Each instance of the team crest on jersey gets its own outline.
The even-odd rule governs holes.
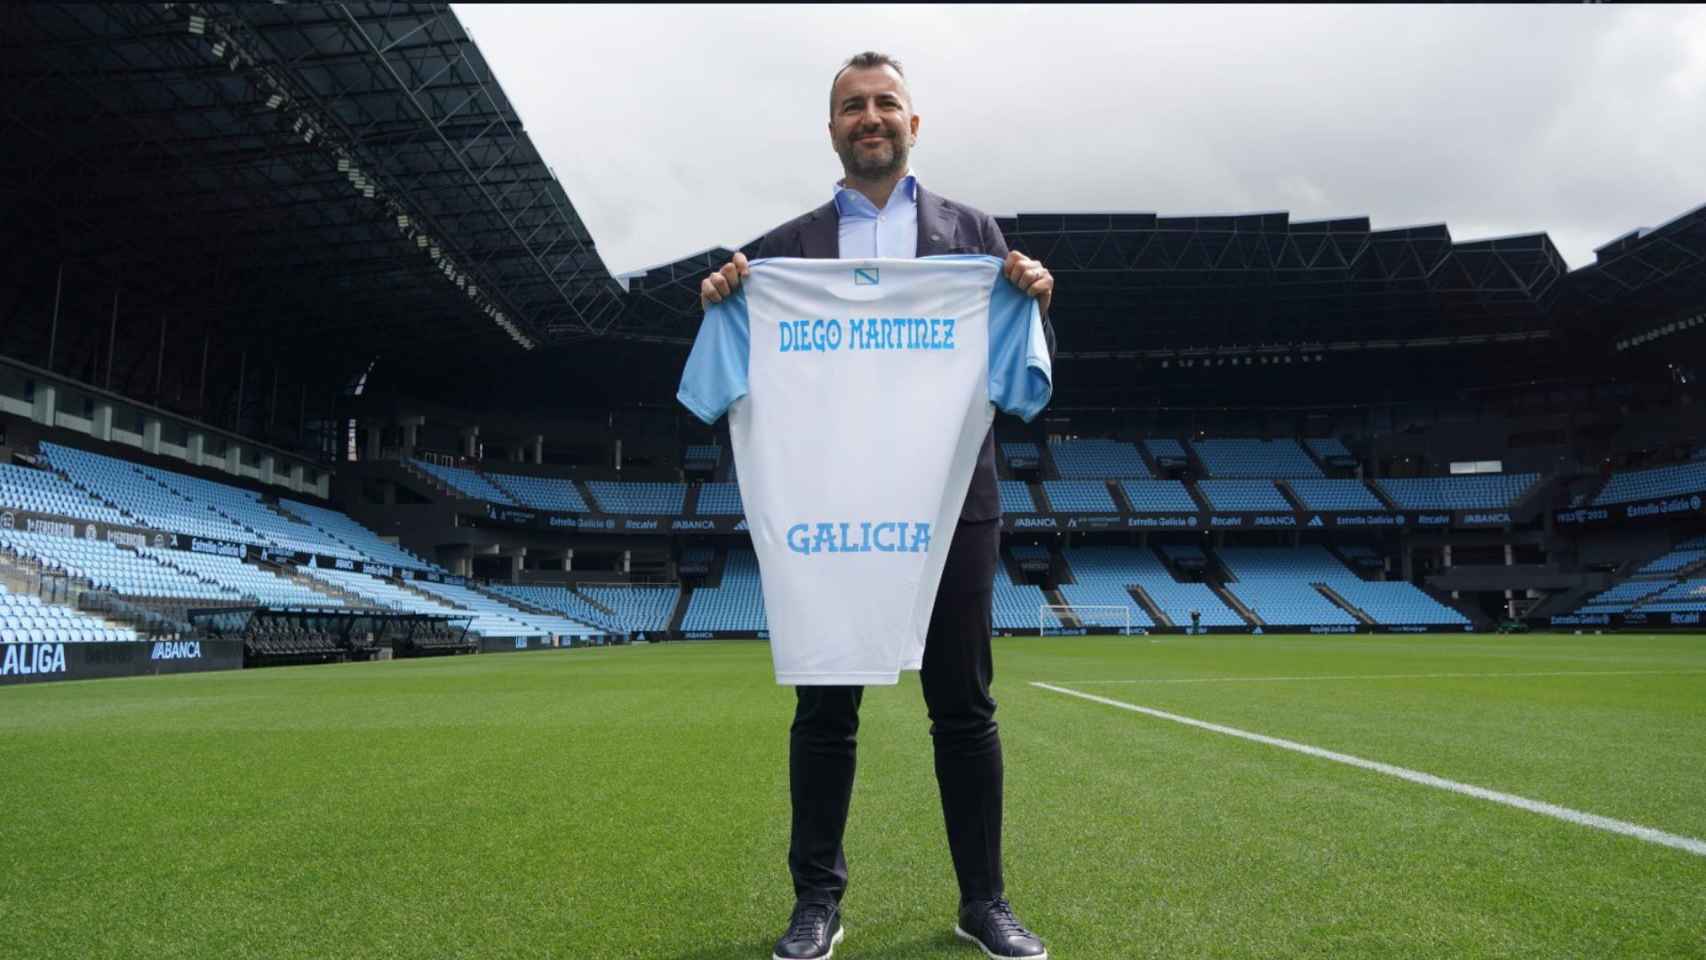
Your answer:
[[[879,269],[872,267],[853,269],[854,286],[872,286],[879,285]]]

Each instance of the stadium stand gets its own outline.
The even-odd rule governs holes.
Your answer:
[[[193,503],[204,505],[247,530],[259,534],[262,542],[295,551],[320,553],[352,559],[361,559],[359,553],[328,542],[310,527],[277,513],[265,505],[258,494],[228,485],[141,465],[133,465],[141,473]]]
[[[1698,549],[1676,549],[1648,563],[1639,569],[1637,576],[1667,575],[1676,573],[1706,560],[1706,550]]]
[[[1442,477],[1380,479],[1375,482],[1400,508],[1417,510],[1509,509],[1540,479],[1537,473],[1515,474],[1477,474]]]
[[[1064,549],[1061,554],[1073,576],[1073,582],[1060,584],[1059,591],[1064,600],[1073,607],[1073,613],[1085,627],[1122,627],[1127,621],[1110,610],[1089,610],[1087,606],[1113,606],[1127,608],[1132,628],[1149,628],[1155,626],[1153,619],[1135,600],[1126,586],[1131,577],[1130,548],[1112,547],[1081,547]]]
[[[1226,478],[1265,478],[1322,477],[1319,467],[1292,438],[1272,440],[1246,439],[1206,439],[1193,441],[1193,448],[1210,476]]]
[[[87,580],[95,587],[123,596],[159,599],[170,598],[239,599],[235,592],[172,568],[108,542],[13,531],[0,531],[0,543],[19,556],[35,561],[45,568]]]
[[[605,633],[620,634],[628,632],[627,626],[609,611],[595,606],[584,597],[565,587],[490,583],[485,588],[511,600],[537,608],[556,611],[571,620],[588,624]]]
[[[1093,478],[1128,478],[1149,479],[1152,474],[1132,443],[1100,438],[1085,438],[1054,443],[1050,444],[1050,453],[1061,478],[1070,479]]]
[[[485,637],[506,638],[544,636],[547,630],[521,623],[510,616],[459,609],[447,602],[428,598],[385,580],[358,572],[305,566],[296,568],[299,573],[322,581],[359,596],[380,607],[407,612],[467,620],[470,632]]]
[[[416,459],[410,461],[415,467],[439,480],[451,489],[468,498],[513,506],[520,506],[513,498],[488,480],[474,469],[446,466]]]
[[[419,589],[455,606],[472,612],[480,618],[477,622],[512,621],[526,627],[561,637],[591,637],[601,632],[587,624],[565,616],[545,616],[524,611],[478,591],[464,586],[420,580],[413,584]]]
[[[1324,462],[1334,466],[1354,465],[1355,461],[1350,452],[1338,438],[1311,438],[1304,441],[1309,450]]]
[[[45,470],[12,465],[0,465],[0,506],[11,508],[119,525],[130,525],[134,522],[114,508],[95,501],[63,477]]]
[[[566,479],[489,473],[490,480],[512,494],[514,499],[522,505],[536,509],[560,512],[584,513],[590,511],[585,500],[572,481]]]
[[[712,482],[701,484],[695,511],[701,516],[738,516],[744,514],[744,507],[740,495],[738,483],[730,482]]]
[[[653,632],[667,629],[680,597],[681,589],[678,585],[620,585],[616,586],[578,586],[577,591],[596,603],[612,611],[629,632]]]
[[[1641,612],[1674,613],[1685,613],[1706,612],[1706,579],[1687,579],[1672,583],[1662,591],[1640,601],[1635,609]]]
[[[4,584],[0,584],[0,641],[7,643],[45,643],[124,642],[137,640],[135,630],[115,627],[104,621],[60,605],[42,602],[37,596],[10,591]]]
[[[1184,465],[1187,461],[1187,455],[1183,446],[1178,440],[1169,438],[1150,438],[1142,441],[1144,447],[1156,463],[1165,466]]]
[[[1194,512],[1200,508],[1182,482],[1167,480],[1123,480],[1119,486],[1135,511],[1139,513],[1153,513]]]
[[[1292,507],[1271,480],[1201,480],[1196,484],[1214,510],[1224,511],[1291,511]]]
[[[1384,511],[1387,507],[1359,480],[1345,479],[1298,478],[1289,480],[1287,484],[1305,507],[1312,510],[1331,511]]]
[[[998,480],[998,486],[1002,513],[1037,513],[1035,501],[1027,484],[1023,482],[1010,480]]]
[[[749,549],[735,549],[728,552],[720,586],[713,588],[697,588],[691,594],[682,624],[683,631],[767,631],[768,626],[763,603],[761,583],[755,553]]]
[[[1594,614],[1620,614],[1630,611],[1635,604],[1648,597],[1661,593],[1676,582],[1668,580],[1626,580],[1591,597],[1578,609],[1577,613]]]
[[[683,465],[685,469],[700,470],[714,469],[721,459],[721,446],[714,444],[696,444],[687,446],[683,460]]]
[[[992,612],[992,626],[998,630],[1025,630],[1038,628],[1040,615],[1045,628],[1058,628],[1063,625],[1060,619],[1053,611],[1043,611],[1041,607],[1049,602],[1041,587],[1030,584],[1014,584],[1005,564],[997,565],[993,589]]]
[[[1004,442],[1000,444],[1003,454],[1011,467],[1018,468],[1032,468],[1039,465],[1041,455],[1037,444],[1029,442]]]
[[[129,462],[85,451],[45,442],[40,445],[42,455],[52,467],[95,498],[117,509],[140,525],[207,538],[263,545],[270,545],[263,537],[238,525],[207,506],[194,503],[155,481]]]
[[[1098,512],[1111,513],[1118,510],[1104,482],[1091,480],[1045,480],[1042,485],[1053,510],[1057,512]]]
[[[1313,587],[1322,583],[1376,623],[1384,625],[1468,625],[1468,619],[1407,582],[1366,582],[1342,565],[1324,547],[1309,545],[1295,548],[1223,547],[1218,552],[1224,566],[1237,579],[1226,583],[1226,588],[1267,623],[1288,626],[1347,626],[1357,624],[1357,619]]]
[[[672,483],[609,481],[588,481],[587,486],[591,495],[603,512],[614,514],[678,514],[682,511],[686,492],[685,484]]]
[[[322,533],[329,546],[340,543],[354,551],[363,559],[378,563],[443,573],[444,569],[382,539],[370,530],[339,511],[286,499],[280,501],[281,509],[297,517]]]
[[[161,548],[143,548],[137,552],[164,566],[173,568],[264,606],[277,607],[344,607],[342,601],[232,557]]]
[[[1694,462],[1685,464],[1614,473],[1592,502],[1596,505],[1608,505],[1706,492],[1706,463]]]

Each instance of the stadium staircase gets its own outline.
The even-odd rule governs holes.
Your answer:
[[[1085,626],[1058,588],[1042,592],[1050,605],[1056,608],[1054,612],[1060,621],[1063,628],[1072,629],[1084,628]]]
[[[1330,601],[1358,620],[1363,625],[1372,626],[1376,623],[1373,618],[1347,600],[1329,585],[1324,583],[1316,583],[1311,585],[1320,593]]]
[[[1276,488],[1280,491],[1282,498],[1286,500],[1293,511],[1310,512],[1309,508],[1290,486],[1289,479],[1276,479],[1272,481]],[[1308,454],[1313,458],[1313,453]]]
[[[1325,461],[1313,448],[1310,443],[1301,441],[1297,444],[1303,452],[1304,456],[1310,460],[1321,472],[1321,476],[1329,478],[1337,476],[1335,469],[1329,466]],[[1281,486],[1289,496],[1292,492],[1282,482]]]
[[[1194,482],[1185,482],[1184,485],[1190,496],[1197,506],[1197,510],[1201,513],[1206,514],[1211,514],[1215,511],[1208,503],[1206,498],[1198,488]]]
[[[412,461],[404,461],[398,465],[405,474],[417,483],[422,485],[437,495],[439,499],[462,500],[468,499],[465,495],[434,475],[423,470]]]
[[[1240,616],[1246,620],[1249,625],[1265,627],[1266,623],[1229,591],[1218,578],[1205,578],[1205,582],[1220,600]]]
[[[1363,485],[1373,496],[1383,504],[1386,510],[1393,512],[1403,512],[1397,504],[1381,487],[1378,483],[1369,482],[1365,478]]]
[[[503,483],[494,475],[484,474],[484,471],[480,471],[487,481],[508,496],[518,504],[525,504],[527,501],[522,497],[518,495],[514,489],[508,487]]]
[[[1157,479],[1164,479],[1167,475],[1162,469],[1159,464],[1152,456],[1143,442],[1134,442],[1133,445],[1136,449],[1139,457],[1149,471],[1151,476]]]
[[[667,635],[675,637],[681,637],[682,625],[687,614],[694,588],[683,584],[679,591],[677,604],[668,621],[666,627]]]
[[[691,483],[686,485],[686,489],[681,512],[683,516],[693,516],[697,514],[697,504],[702,487],[700,483]]]
[[[1151,598],[1141,585],[1135,584],[1128,584],[1127,589],[1141,609],[1145,611],[1156,625],[1164,627],[1171,627],[1176,625]]]
[[[255,565],[274,575],[326,596],[330,599],[342,602],[346,606],[358,609],[368,609],[375,606],[372,601],[327,582],[298,573],[292,566],[284,564],[275,564],[263,561]]]

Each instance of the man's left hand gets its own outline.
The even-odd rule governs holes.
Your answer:
[[[1030,258],[1014,249],[1008,255],[1003,266],[1003,273],[1018,289],[1037,299],[1040,311],[1046,315],[1049,311],[1054,285],[1052,274],[1038,261]]]

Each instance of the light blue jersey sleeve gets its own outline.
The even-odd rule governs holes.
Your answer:
[[[747,394],[750,334],[748,305],[745,289],[738,289],[732,296],[707,309],[684,369],[677,399],[704,423],[711,424],[721,417],[736,400]]]
[[[1022,292],[998,272],[991,297],[989,319],[989,400],[999,408],[1029,422],[1045,407],[1052,395],[1052,368],[1037,301]]]

